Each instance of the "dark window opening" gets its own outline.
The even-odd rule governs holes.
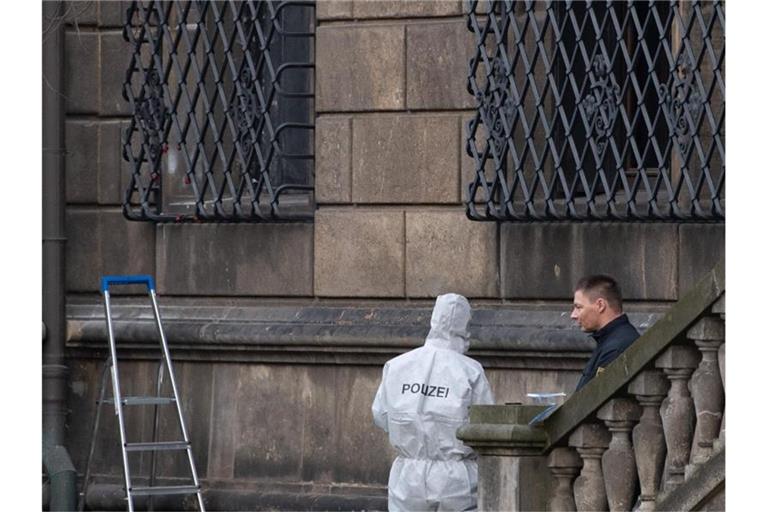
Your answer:
[[[724,197],[724,12],[721,2],[539,2],[492,1],[470,3],[469,26],[478,48],[470,64],[469,91],[476,97],[478,110],[468,129],[467,153],[475,159],[476,176],[469,186],[468,215],[475,220],[522,220],[723,221],[725,204]]]
[[[246,1],[238,2],[133,2],[128,10],[123,33],[132,53],[123,93],[134,114],[124,135],[124,154],[133,172],[125,194],[123,209],[128,219],[162,221],[271,221],[311,219],[313,210],[314,1]]]

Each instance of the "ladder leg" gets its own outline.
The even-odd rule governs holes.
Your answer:
[[[161,341],[164,359],[168,368],[168,376],[172,389],[179,421],[184,441],[188,444],[186,451],[194,484],[197,488],[197,495],[199,507],[201,512],[205,511],[198,477],[193,457],[191,444],[189,438],[183,417],[182,407],[174,375],[170,354],[165,336],[162,328],[160,316],[154,289],[150,289],[150,295],[155,319]]]
[[[158,364],[156,384],[156,396],[160,398],[163,381],[164,373],[164,362],[162,356]],[[152,451],[150,457],[150,473],[149,486],[152,487],[155,485],[156,469],[156,452]],[[152,437],[152,442],[156,442],[159,429],[159,422],[158,405],[154,405]],[[153,496],[149,495],[148,498],[148,511],[154,511]]]
[[[86,495],[90,478],[90,470],[95,448],[95,442],[101,415],[102,406],[105,398],[106,386],[106,380],[108,372],[111,366],[111,359],[109,356],[104,365],[102,372],[100,391],[96,412],[92,425],[88,459],[87,459],[82,489],[79,496],[78,511],[81,512],[84,510]]]
[[[123,461],[126,494],[129,512],[133,512],[134,508],[131,490],[132,488],[130,471],[126,447],[127,442],[125,430],[124,417],[122,407],[122,398],[120,390],[119,374],[117,362],[116,346],[115,341],[110,310],[109,292],[105,290],[104,294],[106,315],[112,363],[112,373],[113,395],[119,426],[121,441],[121,450]]]

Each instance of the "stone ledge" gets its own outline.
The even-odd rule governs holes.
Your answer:
[[[519,424],[471,424],[458,428],[457,437],[477,450],[484,452],[483,448],[507,448],[512,447],[516,449],[527,448],[534,449],[536,453],[540,453],[542,448],[546,445],[547,439],[546,433],[542,430],[537,428]]]
[[[173,299],[161,299],[161,314],[165,333],[177,359],[183,360],[297,362],[312,364],[348,364],[381,365],[389,358],[421,345],[427,333],[432,307],[383,305],[374,307],[298,305],[266,306],[186,306]],[[475,309],[470,327],[473,333],[471,355],[488,368],[555,369],[580,370],[593,347],[593,342],[570,326],[570,320],[558,310],[481,307]],[[115,337],[127,351],[126,357],[146,358],[157,341],[154,319],[149,305],[134,298],[114,298],[112,308]],[[77,304],[70,301],[67,307],[68,348],[73,356],[100,357],[105,354],[107,337],[103,306],[98,299],[80,299]],[[630,316],[642,331],[661,317],[659,313],[638,313]]]
[[[229,481],[209,481],[202,479],[203,499],[208,509],[217,510],[387,510],[386,488],[337,484],[320,485],[308,483],[288,484],[252,481],[240,481],[233,483]],[[96,483],[89,486],[86,502],[91,510],[125,510],[125,503],[123,485],[107,475],[108,483]],[[156,497],[154,503],[157,510],[196,510],[196,497],[177,496]],[[143,496],[136,499],[137,509],[144,509],[147,501]],[[162,482],[171,485],[180,485],[175,481]]]

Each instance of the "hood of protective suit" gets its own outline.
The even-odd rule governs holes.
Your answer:
[[[469,349],[469,337],[468,326],[471,316],[471,308],[467,299],[461,295],[451,293],[443,295],[439,295],[436,300],[431,319],[431,328],[424,345],[453,350],[463,354]]]

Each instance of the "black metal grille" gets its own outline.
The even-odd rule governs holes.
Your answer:
[[[725,6],[720,2],[577,2],[469,1],[468,29],[475,35],[476,51],[470,62],[468,90],[477,100],[477,113],[468,125],[467,152],[474,160],[476,174],[468,189],[467,215],[475,220],[545,221],[586,220],[655,221],[723,221],[725,216]]]
[[[123,157],[129,162],[132,173],[122,208],[128,219],[162,221],[274,221],[312,218],[313,129],[314,1],[263,1],[221,2],[199,1],[191,2],[131,2],[123,32],[133,51],[122,94],[134,113],[123,139]]]

